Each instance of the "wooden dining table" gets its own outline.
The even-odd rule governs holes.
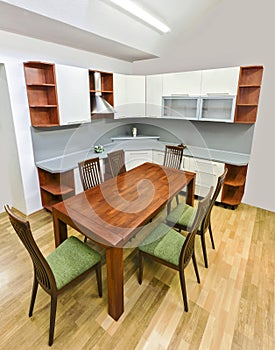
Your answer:
[[[106,260],[108,295],[108,314],[117,321],[124,311],[123,270],[123,248],[128,241],[157,214],[166,207],[173,197],[185,187],[187,188],[186,201],[189,205],[193,205],[194,201],[195,173],[170,168],[147,162],[137,167],[106,181],[101,184],[69,198],[54,205],[52,209],[53,217],[55,241],[56,247],[67,238],[67,224],[106,249]]]

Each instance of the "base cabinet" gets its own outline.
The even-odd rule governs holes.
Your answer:
[[[125,157],[126,169],[129,170],[142,164],[146,162],[152,162],[153,157],[152,156],[152,150],[144,150],[140,151],[126,151],[125,153]]]
[[[222,203],[230,206],[235,207],[240,204],[244,193],[246,179],[247,169],[247,165],[241,166],[233,165],[229,164],[225,164],[225,166],[228,170],[223,187],[222,192],[222,199],[221,197]]]
[[[41,198],[43,207],[48,210],[52,212],[52,206],[57,203],[64,200],[69,197],[74,195],[75,193],[74,175],[73,170],[61,173],[51,173],[42,169],[38,168],[38,172],[40,185]]]

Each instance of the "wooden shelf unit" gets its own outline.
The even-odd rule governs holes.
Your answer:
[[[73,170],[68,171],[63,173],[50,173],[45,170],[38,168],[38,172],[40,185],[41,198],[43,207],[52,212],[52,206],[57,203],[75,194],[74,174]]]
[[[90,99],[94,96],[99,93],[111,106],[114,106],[113,82],[113,73],[97,71],[95,70],[89,70],[89,75],[90,95]],[[100,89],[96,89],[96,87],[94,73],[99,73],[101,77],[101,85]],[[113,113],[107,114],[108,113],[101,115],[92,115],[91,118],[94,119],[103,118],[101,117],[108,118],[114,118],[114,114]]]
[[[261,87],[263,71],[263,66],[247,66],[245,67],[240,67],[239,80],[238,87],[236,104],[234,122],[237,123],[255,123],[257,117],[258,105]]]
[[[59,125],[59,118],[57,97],[55,75],[55,68],[54,64],[33,61],[31,62],[25,62],[24,64],[25,78],[28,98],[31,121],[31,124],[36,127],[50,127]]]
[[[240,204],[244,193],[245,184],[246,180],[247,169],[247,165],[240,166],[228,164],[225,164],[225,166],[228,170],[224,183],[222,191],[221,203],[235,207]]]

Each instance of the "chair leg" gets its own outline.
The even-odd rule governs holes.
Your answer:
[[[204,259],[205,267],[208,268],[208,261],[206,247],[205,238],[205,234],[202,230],[201,233],[201,242],[202,248]]]
[[[56,314],[57,300],[57,296],[55,295],[51,295],[51,303],[50,318],[50,322],[49,339],[49,345],[50,347],[53,343],[54,335],[55,322]]]
[[[85,236],[84,241],[86,244],[87,240],[87,237]]]
[[[139,254],[138,261],[139,259],[138,265],[139,263],[138,279],[139,284],[142,284],[143,276],[143,256],[141,252],[139,250]]]
[[[215,249],[215,246],[213,236],[211,224],[211,222],[209,222],[209,232],[212,245],[212,248]]]
[[[200,278],[198,269],[196,259],[195,254],[193,251],[192,260],[195,272],[197,278],[197,282],[200,283]]]
[[[96,267],[96,276],[97,280],[98,290],[99,297],[102,297],[102,278],[101,263],[97,263],[99,264]]]
[[[33,313],[33,310],[36,298],[38,286],[38,283],[35,275],[34,274],[34,279],[33,284],[31,300],[29,311],[29,317],[31,317]]]
[[[187,295],[185,279],[184,270],[182,272],[181,270],[179,271],[181,287],[183,300],[184,304],[184,309],[187,313],[188,311],[188,306]]]

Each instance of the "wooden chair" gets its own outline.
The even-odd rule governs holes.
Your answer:
[[[163,165],[169,167],[177,169],[180,169],[183,157],[183,151],[185,147],[184,145],[175,146],[167,145],[166,144],[165,149],[164,161]]]
[[[125,159],[125,155],[124,150],[118,150],[116,151],[115,151],[108,153],[108,161],[112,177],[114,177],[122,173],[126,172]]]
[[[42,254],[35,241],[32,234],[29,222],[14,214],[9,207],[5,204],[5,210],[9,216],[11,224],[30,255],[33,263],[34,273],[33,287],[29,311],[29,317],[33,316],[32,315],[38,287],[38,283],[51,297],[51,304],[50,319],[49,338],[48,345],[53,345],[55,323],[57,300],[57,296],[74,283],[81,279],[87,274],[94,270],[96,271],[96,275],[98,288],[98,293],[101,298],[102,294],[101,259],[101,255],[72,235],[67,239],[45,258]]]
[[[217,184],[209,207],[205,214],[205,216],[202,221],[202,223],[198,229],[197,234],[201,236],[201,242],[204,259],[205,267],[208,268],[208,261],[206,248],[205,237],[207,230],[209,230],[210,237],[213,249],[215,249],[214,241],[213,236],[211,224],[211,212],[225,179],[227,172],[226,168],[224,172],[218,179]],[[183,203],[177,205],[177,207],[170,212],[165,221],[170,225],[171,225],[180,230],[185,230],[193,219],[196,214],[196,208]]]
[[[195,256],[194,246],[194,242],[197,230],[200,225],[210,203],[210,199],[213,189],[211,188],[207,196],[199,202],[195,217],[192,224],[188,227],[187,232],[188,232],[186,237],[172,228],[163,223],[159,225],[150,233],[139,247],[139,271],[138,280],[140,284],[142,283],[143,273],[143,256],[149,257],[160,263],[178,271],[179,271],[179,274],[185,311],[188,311],[187,295],[184,271],[192,257],[192,259],[198,283],[200,283],[200,279]]]
[[[183,155],[183,150],[184,150],[186,146],[184,145],[174,146],[170,145],[166,145],[165,148],[165,152],[163,165],[169,167],[177,169],[180,169],[182,163]],[[168,208],[168,214],[170,211],[171,207],[171,203],[169,203]],[[177,194],[176,197],[177,204],[179,204],[179,197]]]
[[[100,166],[99,157],[95,157],[97,158],[92,158],[78,163],[80,177],[84,191],[97,185],[102,183],[102,179]]]

